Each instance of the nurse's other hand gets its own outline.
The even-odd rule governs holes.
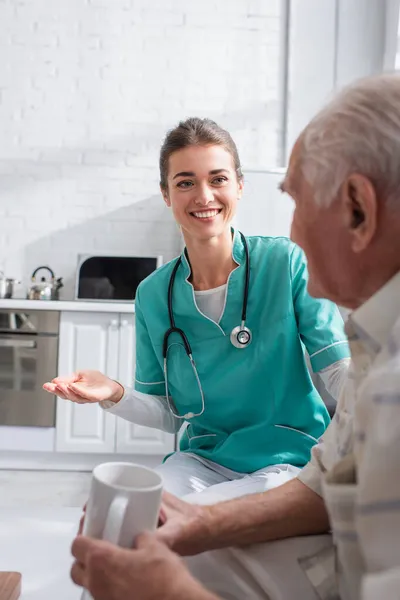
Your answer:
[[[124,389],[121,384],[109,378],[100,372],[93,370],[84,370],[65,377],[58,377],[43,385],[43,389],[64,399],[79,403],[95,403],[108,400],[109,401],[118,402],[124,394]]]
[[[175,552],[183,556],[187,556],[200,553],[209,549],[210,535],[210,518],[212,506],[201,506],[188,503],[165,491],[163,495],[160,513],[159,526],[155,534],[156,538],[167,545]]]

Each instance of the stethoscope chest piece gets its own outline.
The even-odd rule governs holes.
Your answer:
[[[248,328],[242,324],[238,326],[233,329],[230,336],[230,340],[233,346],[239,349],[243,349],[248,347],[252,340],[252,334],[249,328]]]

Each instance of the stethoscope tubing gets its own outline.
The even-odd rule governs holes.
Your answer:
[[[175,264],[169,280],[168,291],[168,311],[170,326],[164,335],[163,342],[163,347],[164,373],[166,397],[169,409],[176,418],[187,419],[199,416],[203,414],[205,409],[205,404],[204,395],[189,341],[183,329],[176,326],[173,310],[173,290],[177,272],[182,262],[182,258],[180,256]],[[168,385],[168,370],[167,365],[168,345],[169,337],[174,333],[180,336],[186,353],[191,363],[198,385],[201,397],[202,408],[199,413],[190,412],[181,416],[174,409],[170,399]],[[233,329],[231,336],[231,342],[237,348],[245,348],[250,344],[252,337],[251,331],[245,325],[246,320],[250,279],[250,259],[247,241],[243,234],[239,231],[243,244],[246,258],[245,275],[241,320],[241,324]],[[245,341],[241,342],[241,336]],[[185,251],[188,260],[186,249]]]

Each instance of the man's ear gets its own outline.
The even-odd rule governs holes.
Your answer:
[[[352,238],[351,242],[351,246],[354,252],[358,253],[363,251],[368,247],[376,232],[377,227],[378,209],[378,203],[375,188],[369,179],[362,175],[358,174],[351,174],[342,185],[342,200],[345,208],[346,220],[346,225]]]
[[[168,190],[162,186],[160,184],[160,190],[163,197],[164,201],[168,207],[171,207],[171,203],[168,194]]]

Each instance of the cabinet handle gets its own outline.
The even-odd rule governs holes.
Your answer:
[[[125,319],[121,321],[123,322],[121,323],[122,327],[127,327],[129,324],[128,320]]]
[[[29,348],[34,349],[38,346],[37,345],[36,341],[28,341],[16,338],[10,339],[1,339],[0,337],[0,347],[9,348]]]
[[[109,326],[110,329],[114,330],[118,329],[118,320],[116,319],[112,319]]]

